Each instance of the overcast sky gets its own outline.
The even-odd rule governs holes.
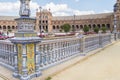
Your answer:
[[[51,8],[50,9],[54,16],[62,16],[75,15],[73,14],[78,15],[92,14],[99,13],[103,13],[112,12],[113,10],[113,5],[115,4],[116,0],[31,0],[31,5],[30,3],[31,9],[31,15],[34,16],[35,16],[36,9],[40,7],[38,6],[42,6],[43,9],[47,9]],[[0,16],[18,16],[19,12],[19,7],[20,3],[19,0],[0,0]]]

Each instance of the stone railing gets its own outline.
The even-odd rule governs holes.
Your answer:
[[[88,52],[92,50],[94,50],[100,47],[98,46],[100,45],[99,42],[99,35],[94,35],[96,36],[87,37],[85,38],[83,44],[84,42],[84,49],[83,47],[84,51],[83,49],[84,52]]]
[[[42,40],[41,43],[37,44],[36,48],[35,48],[37,52],[35,55],[38,57],[35,58],[37,62],[40,65],[37,65],[38,68],[42,70],[43,70],[50,67],[58,64],[75,57],[78,56],[83,56],[87,55],[87,52],[100,48],[101,48],[108,44],[113,40],[114,36],[115,35],[107,34],[100,34],[98,35],[86,36],[79,38],[80,37],[66,38],[62,39],[46,40]],[[15,65],[17,61],[16,56],[19,56],[14,54],[17,54],[16,49],[17,49],[14,43],[13,45],[9,40],[8,42],[4,41],[0,41],[0,64],[10,69],[15,70]],[[17,68],[19,66],[16,66],[16,70]]]
[[[86,55],[86,51],[87,52],[94,50],[98,48],[101,48],[106,45],[110,43],[111,43],[111,34],[101,34],[99,35],[89,36],[82,38],[75,37],[73,38],[57,39],[53,40],[49,40],[43,41],[38,45],[38,49],[37,51],[39,55],[39,60],[40,66],[41,68],[39,69],[45,69],[49,67],[62,62],[70,59],[74,57],[79,55],[80,57],[80,55],[84,56]]]
[[[120,32],[119,32],[117,33],[116,34],[116,40],[120,39]],[[115,38],[115,33],[114,36]]]
[[[40,61],[40,68],[41,66],[43,70],[44,69],[56,63],[69,59],[69,58],[77,56],[77,55],[82,53],[82,48],[81,50],[82,43],[82,39],[77,38],[71,39],[72,38],[68,38],[66,39],[62,39],[50,40],[44,41],[39,44]]]
[[[103,34],[99,37],[101,45],[102,46],[104,46],[110,43],[111,41],[111,35],[109,34],[105,34],[107,35]]]
[[[13,69],[14,65],[14,45],[12,43],[4,41],[0,41],[0,64],[11,69]]]

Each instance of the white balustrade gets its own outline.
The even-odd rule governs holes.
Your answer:
[[[111,39],[110,34],[103,35],[101,34],[102,35],[89,36],[85,38],[72,38],[74,39],[67,38],[59,40],[58,39],[54,40],[50,40],[42,41],[39,45],[40,58],[40,64],[45,65],[41,67],[43,67],[43,68],[53,64],[58,63],[65,60],[70,58],[71,57],[75,56],[79,54],[83,54],[83,52],[88,52],[96,49],[100,47],[100,45],[104,45],[103,46],[108,44],[109,42],[110,44]]]
[[[14,45],[12,43],[8,42],[0,41],[0,62],[3,62],[1,63],[6,64],[12,67],[14,67]]]
[[[88,52],[94,50],[98,48],[100,48],[100,46],[104,46],[110,43],[112,38],[111,39],[111,34],[101,34],[99,35],[91,36],[90,38],[90,36],[82,38],[69,38],[52,40],[48,40],[42,41],[42,42],[38,44],[38,48],[37,49],[39,50],[37,50],[39,54],[38,53],[39,57],[38,55],[39,60],[38,58],[39,62],[38,60],[41,69],[44,68],[49,67],[49,65],[56,65],[54,64],[59,63],[66,60],[79,55],[82,54],[87,54],[83,52]],[[4,63],[8,65],[13,66],[16,64],[15,61],[15,53],[16,51],[14,47],[15,45],[9,42],[4,42],[0,41],[0,62]],[[16,56],[17,58],[17,55]]]

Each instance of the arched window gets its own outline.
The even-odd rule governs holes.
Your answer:
[[[44,29],[45,29],[44,25],[43,28]]]
[[[57,29],[59,29],[59,25],[57,25]]]
[[[79,27],[80,26],[76,25],[76,28],[79,29]]]
[[[106,25],[109,30],[110,30],[110,24],[108,24]]]
[[[46,25],[48,23],[47,19],[46,21]]]
[[[97,25],[93,24],[93,28],[97,27],[95,26]]]
[[[102,24],[102,27],[106,27],[105,24]]]
[[[41,29],[41,25],[40,24],[39,29]]]
[[[80,28],[83,29],[83,25],[80,25]]]
[[[55,26],[53,24],[53,29],[55,29]]]
[[[15,26],[12,26],[12,29],[15,29]]]
[[[46,32],[48,32],[48,26],[46,26]]]
[[[9,25],[8,28],[9,29],[11,29]]]
[[[1,29],[2,29],[1,25],[0,28]]]
[[[88,25],[91,30],[91,25],[90,24]]]
[[[43,22],[44,24],[44,19]]]
[[[99,28],[100,29],[101,28],[100,24],[97,24],[97,25]]]
[[[6,26],[4,24],[3,29],[6,29]]]

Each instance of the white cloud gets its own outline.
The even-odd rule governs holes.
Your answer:
[[[90,14],[94,14],[95,12],[91,10],[92,11],[85,11],[75,10],[67,6],[69,5],[65,4],[55,4],[52,2],[50,3],[49,3],[42,7],[45,9],[49,9],[50,7],[52,14],[53,12],[53,16],[64,16],[75,15],[73,14],[77,15],[81,15]]]
[[[20,6],[20,2],[18,1],[14,2],[0,2],[0,15],[18,15]],[[30,7],[32,12],[32,16],[34,12],[35,15],[35,12],[39,5],[35,2],[32,2],[31,0]]]
[[[114,11],[105,10],[102,12],[107,13],[113,12]]]
[[[10,2],[0,2],[0,8],[1,6],[0,11],[1,12],[10,12],[18,9],[19,7],[19,2],[18,1],[14,3]]]
[[[76,15],[85,15],[90,14],[94,14],[96,13],[92,10],[88,11],[83,11],[75,10],[72,12]]]
[[[53,13],[53,16],[68,16],[70,14],[63,12],[57,12]]]
[[[96,13],[92,10],[86,11],[82,11],[75,9],[70,8],[67,4],[56,4],[52,2],[51,2],[49,3],[48,3],[44,6],[41,7],[44,9],[51,9],[51,11],[54,17],[55,16],[64,16],[75,15],[73,14],[78,15],[83,15],[90,14],[94,14]],[[15,2],[0,2],[0,15],[14,15],[12,16],[17,15],[18,17],[20,3],[21,2],[17,1]],[[32,16],[35,16],[36,12],[36,10],[39,6],[37,2],[32,2],[31,0],[30,7]],[[103,12],[106,13],[111,12],[113,11],[104,10]],[[78,1],[80,0],[76,0],[74,1]]]
[[[65,11],[67,11],[69,9],[67,5],[68,4],[54,4],[53,2],[49,2],[51,3],[45,5],[44,7],[43,5],[43,8],[48,9],[50,8],[52,12]]]

